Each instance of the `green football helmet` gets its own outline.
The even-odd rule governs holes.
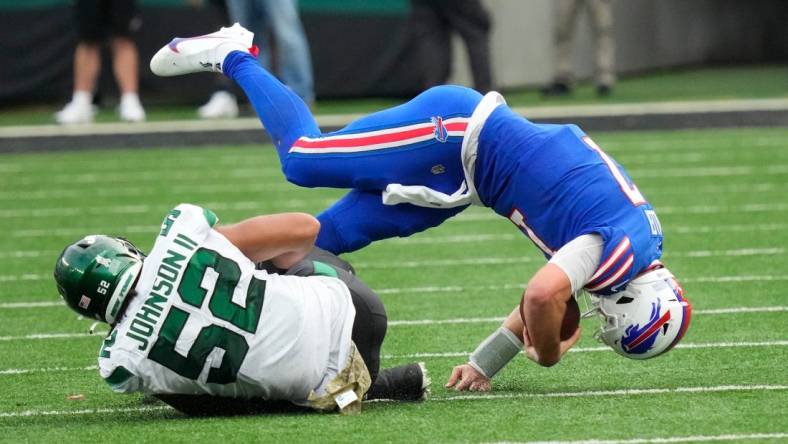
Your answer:
[[[103,235],[89,235],[65,248],[57,260],[54,271],[54,277],[57,284],[58,291],[70,308],[82,315],[112,324],[114,323],[125,300],[133,288],[140,273],[145,255],[127,240]]]

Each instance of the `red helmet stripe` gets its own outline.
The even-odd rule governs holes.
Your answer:
[[[671,317],[669,309],[657,322],[644,332],[637,337],[633,342],[629,344],[625,344],[624,347],[627,351],[633,349],[639,345],[654,333],[660,329]]]

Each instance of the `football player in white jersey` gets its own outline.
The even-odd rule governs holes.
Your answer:
[[[87,236],[66,248],[57,260],[54,275],[60,293],[69,307],[81,314],[110,324],[113,328],[100,348],[99,373],[116,393],[141,392],[152,394],[188,414],[242,413],[261,410],[280,401],[322,410],[358,411],[362,398],[413,400],[424,398],[429,380],[422,364],[412,364],[379,371],[379,353],[386,329],[386,312],[378,296],[351,273],[351,266],[327,252],[313,249],[320,223],[308,214],[292,213],[259,216],[231,225],[216,225],[218,218],[209,210],[182,203],[168,214],[148,257],[125,239],[99,235]],[[283,275],[263,269],[287,270]]]

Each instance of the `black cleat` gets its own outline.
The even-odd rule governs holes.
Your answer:
[[[607,97],[611,95],[612,90],[611,86],[603,84],[601,84],[597,86],[596,91],[598,96],[603,97]]]
[[[401,401],[416,401],[425,400],[429,392],[430,379],[427,371],[423,363],[412,363],[392,368],[384,369],[380,371],[377,378],[365,396],[365,400],[387,399]]]

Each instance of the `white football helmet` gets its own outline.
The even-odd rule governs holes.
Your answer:
[[[598,314],[603,322],[595,337],[621,355],[633,359],[648,359],[659,355],[668,351],[682,339],[689,325],[691,316],[691,306],[689,301],[684,298],[683,290],[670,271],[665,268],[658,268],[649,271],[633,279],[624,290],[608,296],[589,295],[593,308],[583,316]]]

